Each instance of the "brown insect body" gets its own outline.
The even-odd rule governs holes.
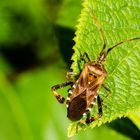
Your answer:
[[[98,93],[97,92],[105,79],[107,74],[105,68],[104,70],[104,66],[101,64],[97,64],[99,63],[95,61],[91,61],[93,62],[86,63],[79,77],[79,78],[70,90],[68,96],[66,104],[67,104],[67,116],[70,120],[75,121],[80,120],[83,115],[83,114],[88,112],[93,107],[94,101],[97,97]]]

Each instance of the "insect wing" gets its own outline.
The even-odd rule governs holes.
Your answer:
[[[67,116],[70,120],[75,121],[80,119],[85,111],[87,106],[86,95],[86,89],[85,91],[74,98],[73,99],[69,104],[68,112]]]

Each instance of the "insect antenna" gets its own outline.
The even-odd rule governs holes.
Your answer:
[[[109,52],[113,49],[125,43],[130,42],[136,40],[140,40],[140,37],[135,38],[127,39],[121,42],[120,42],[106,50],[106,42],[104,33],[99,23],[97,18],[96,17],[92,8],[90,8],[91,15],[94,20],[97,27],[100,32],[103,43],[103,47],[98,58],[97,57],[97,62],[98,64],[102,64],[102,62],[104,62]]]
[[[128,42],[136,40],[140,40],[140,38],[130,38],[132,39],[128,39],[118,43],[115,45],[111,47],[107,50],[107,54],[114,48]]]
[[[99,23],[97,18],[96,17],[92,8],[90,8],[91,14],[92,17],[95,22],[95,24],[100,32],[102,41],[103,41],[103,47],[101,52],[105,52],[104,51],[106,48],[106,42],[104,33]]]
[[[136,40],[140,40],[140,38],[132,38],[130,39],[125,40],[121,42],[120,42],[113,46],[108,49],[106,50],[108,51],[102,51],[100,54],[100,55],[97,60],[97,63],[100,64],[105,61],[106,58],[109,52],[113,49],[125,43],[130,42]]]

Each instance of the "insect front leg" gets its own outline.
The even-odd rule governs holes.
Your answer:
[[[81,53],[80,56],[80,60],[77,60],[78,67],[80,72],[84,69],[81,68],[81,61],[85,62],[84,63],[84,64],[90,62],[91,61],[87,53],[85,51],[83,55]]]
[[[83,55],[80,55],[80,59],[86,63],[90,61],[91,61],[87,53],[85,51]]]
[[[71,85],[74,83],[70,81],[68,81],[63,83],[62,83],[52,86],[51,89],[54,95],[58,101],[60,103],[64,103],[65,99],[63,96],[62,96],[57,92],[56,91],[56,90],[61,88],[64,87],[69,86],[67,85]]]

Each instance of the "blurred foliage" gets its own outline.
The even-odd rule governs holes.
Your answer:
[[[82,7],[81,0],[74,1],[74,0],[26,0],[5,0],[0,2],[0,140],[46,140],[50,139],[53,140],[68,139],[67,134],[68,120],[66,116],[66,111],[65,106],[59,105],[49,88],[55,84],[65,81],[65,76],[66,70],[70,67],[71,63],[70,59],[73,52],[72,47],[74,43],[72,40],[74,36],[75,29],[80,12]],[[139,139],[140,137],[136,126],[132,123],[125,122],[125,127],[123,126],[124,121],[117,120],[122,128],[121,130],[117,130],[118,123],[116,122],[112,123],[113,126],[107,125],[84,132],[83,132],[72,138],[72,140],[87,139],[122,139],[122,140],[134,138]],[[59,90],[66,96],[67,89]],[[127,132],[121,131],[124,129],[133,127]],[[128,135],[131,129],[133,135]]]

